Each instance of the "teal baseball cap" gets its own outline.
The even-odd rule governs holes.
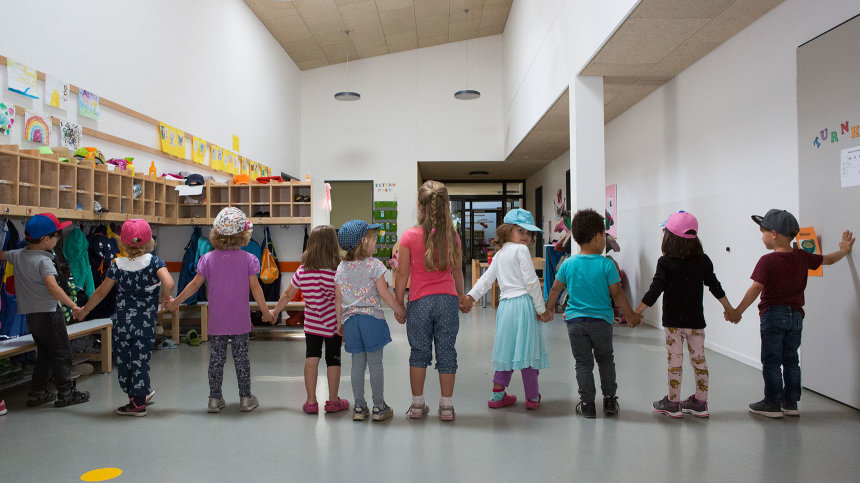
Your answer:
[[[533,216],[529,211],[522,209],[511,209],[505,216],[503,221],[505,223],[517,225],[529,231],[536,232],[543,232],[543,230],[539,228],[534,224],[535,222]]]

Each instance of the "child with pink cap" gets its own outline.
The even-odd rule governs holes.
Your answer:
[[[147,415],[146,403],[155,395],[150,386],[149,365],[155,340],[159,302],[166,304],[175,285],[163,260],[152,254],[154,246],[150,225],[144,219],[129,219],[121,226],[120,243],[127,256],[116,258],[107,273],[106,277],[83,308],[73,311],[75,317],[81,321],[117,285],[116,311],[113,317],[113,348],[120,387],[129,396],[129,402],[115,411],[120,415],[141,417]]]
[[[663,314],[662,318],[668,354],[668,395],[652,404],[652,411],[680,419],[684,412],[699,417],[708,417],[708,371],[704,350],[705,322],[702,302],[704,285],[717,298],[726,311],[733,310],[715,274],[712,262],[704,252],[698,236],[698,221],[691,213],[680,211],[673,213],[662,225],[664,234],[661,249],[664,255],[659,258],[652,284],[635,311],[640,314],[663,294]],[[683,346],[686,339],[690,361],[693,366],[696,386],[695,394],[684,401],[680,400],[683,359]]]

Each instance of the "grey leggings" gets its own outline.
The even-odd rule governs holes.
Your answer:
[[[374,406],[378,408],[384,408],[384,397],[383,348],[373,352],[361,352],[352,354],[352,359],[351,380],[356,407],[367,407],[364,392],[365,384],[364,380],[365,368],[369,366],[370,377],[370,381],[373,397]]]
[[[209,371],[210,398],[218,399],[222,397],[223,368],[226,361],[228,341],[232,341],[231,346],[238,384],[240,397],[251,397],[251,389],[250,364],[248,355],[249,347],[249,333],[232,335],[209,335],[209,342],[210,350]]]

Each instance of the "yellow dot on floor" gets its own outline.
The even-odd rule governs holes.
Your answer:
[[[110,480],[121,475],[123,471],[118,468],[100,468],[85,473],[80,477],[81,481],[94,482]]]

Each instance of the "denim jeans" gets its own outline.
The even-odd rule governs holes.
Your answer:
[[[787,402],[796,402],[800,400],[801,392],[801,371],[799,365],[799,348],[801,344],[801,337],[803,321],[803,316],[800,311],[787,306],[774,305],[767,308],[766,312],[761,317],[761,357],[763,377],[765,386],[764,391],[765,400],[772,403]]]
[[[32,378],[31,387],[31,392],[41,392],[46,390],[48,380],[53,373],[55,384],[60,395],[67,395],[72,390],[72,382],[70,377],[72,364],[72,354],[64,317],[59,307],[55,312],[49,312],[31,313],[26,315],[28,327],[37,347],[37,357]]]
[[[594,362],[597,361],[601,382],[602,396],[615,396],[617,387],[612,339],[613,333],[613,325],[602,319],[582,317],[567,320],[568,332],[572,351],[575,361],[576,376],[580,398],[583,402],[594,402],[596,393],[593,375]]]

